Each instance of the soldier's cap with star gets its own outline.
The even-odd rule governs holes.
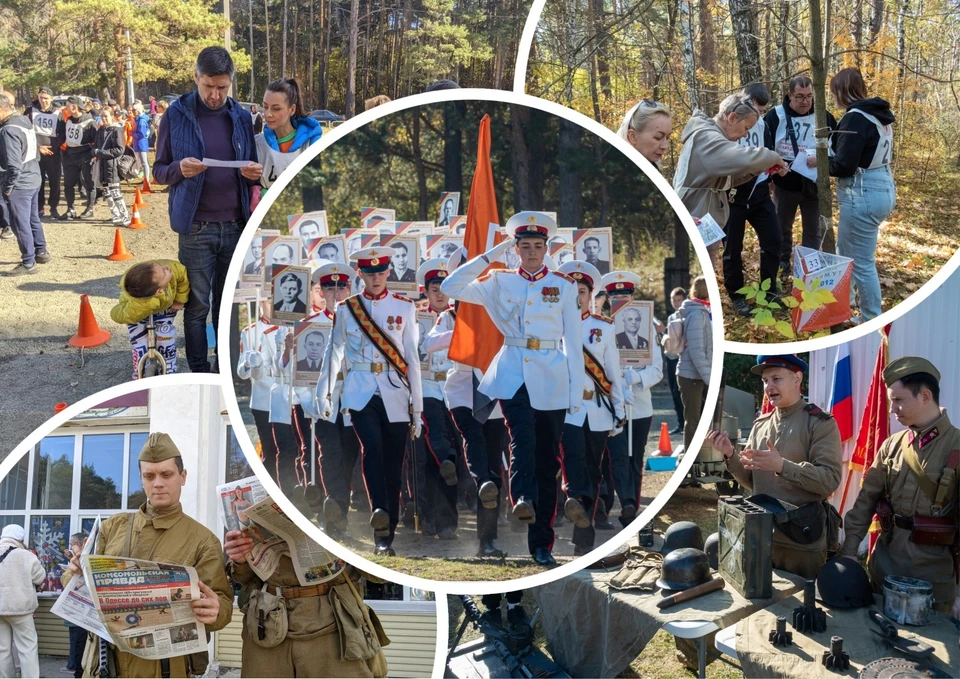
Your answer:
[[[154,432],[149,435],[138,456],[138,462],[158,463],[170,459],[181,456],[181,453],[173,441],[169,434],[161,432]]]
[[[936,367],[928,360],[922,357],[910,356],[904,356],[890,362],[883,371],[882,375],[885,385],[889,387],[898,381],[911,375],[923,373],[928,374],[935,378],[936,382],[939,384],[940,378],[940,374]]]
[[[640,276],[634,272],[618,270],[614,271],[602,276],[600,280],[600,285],[607,294],[615,294],[632,295],[634,289],[640,286],[641,282]]]
[[[568,275],[579,283],[583,283],[593,290],[601,280],[601,276],[597,268],[588,262],[579,260],[571,260],[561,265],[557,271]]]
[[[797,372],[806,373],[808,366],[806,362],[794,355],[759,355],[757,358],[757,364],[750,369],[750,372],[756,375],[761,375],[765,369],[779,367]]]
[[[357,262],[357,266],[361,272],[369,274],[385,271],[389,266],[392,256],[397,253],[393,247],[377,247],[365,248],[356,251],[350,255],[350,259]]]
[[[419,285],[425,288],[433,281],[443,281],[449,274],[448,266],[449,258],[435,258],[427,261],[419,267],[416,274],[416,278]]]
[[[528,237],[538,237],[548,241],[556,232],[557,224],[554,219],[545,213],[537,211],[523,211],[514,215],[509,219],[504,227],[508,237],[518,239]]]
[[[356,277],[357,273],[353,268],[345,264],[336,262],[330,262],[319,267],[314,273],[314,281],[319,283],[322,287],[350,287],[352,280]]]

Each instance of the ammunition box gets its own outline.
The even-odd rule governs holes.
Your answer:
[[[763,507],[739,496],[720,497],[718,504],[719,550],[719,573],[737,592],[746,598],[768,598],[772,596],[772,559],[774,518],[772,513]]]

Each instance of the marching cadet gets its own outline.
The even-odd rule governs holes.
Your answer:
[[[621,509],[619,521],[624,528],[635,519],[640,502],[645,449],[652,422],[653,412],[651,390],[662,378],[663,374],[661,350],[657,341],[650,342],[652,357],[650,365],[638,368],[627,366],[621,367],[623,391],[628,425],[633,427],[631,449],[629,432],[621,437],[609,437],[607,444],[616,493],[620,497]],[[601,280],[602,292],[611,303],[619,299],[632,301],[634,291],[641,283],[640,277],[634,272],[618,270],[605,275]]]
[[[506,430],[501,409],[498,402],[485,417],[474,413],[474,376],[480,382],[484,376],[480,370],[459,362],[451,362],[443,388],[445,401],[463,444],[467,467],[478,489],[476,498],[478,551],[477,557],[503,556],[503,552],[496,545],[498,530],[498,512],[502,490],[501,461]],[[449,349],[456,320],[456,309],[449,309],[440,315],[435,326],[427,335],[422,344],[424,351],[431,352]],[[448,271],[457,268],[463,253],[462,249],[450,257],[447,266]]]
[[[455,430],[446,402],[443,387],[453,363],[448,359],[446,348],[431,349],[425,335],[421,340],[421,352],[426,355],[425,367],[422,371],[423,397],[423,424],[425,432],[422,442],[428,455],[418,455],[418,464],[424,471],[423,476],[426,505],[420,510],[429,516],[428,522],[441,540],[455,539],[458,518],[457,511],[458,478],[457,471],[457,450],[453,434]],[[448,275],[448,259],[436,258],[423,263],[416,272],[417,283],[423,288],[428,299],[430,312],[439,316],[449,311],[449,299],[441,290],[441,284]]]
[[[232,579],[242,587],[239,599],[245,613],[241,630],[242,646],[241,677],[385,677],[387,672],[387,664],[381,648],[389,643],[381,625],[358,594],[362,590],[361,573],[341,560],[331,557],[317,582],[308,586],[301,586],[289,554],[281,555],[271,574],[262,580],[250,567],[247,558],[253,547],[253,539],[240,531],[229,531],[223,548],[229,560],[228,566]]]
[[[886,439],[881,446],[872,465],[864,476],[857,500],[844,517],[845,539],[839,554],[855,557],[875,513],[879,516],[883,533],[867,563],[875,592],[880,592],[888,574],[922,579],[932,584],[936,610],[960,617],[960,599],[956,587],[960,564],[958,549],[958,503],[957,468],[960,461],[960,430],[952,425],[945,410],[939,407],[940,375],[936,367],[924,358],[910,356],[892,360],[883,372],[892,413],[907,429]]]
[[[139,473],[147,500],[136,512],[125,512],[110,517],[103,522],[95,553],[104,556],[125,557],[194,567],[197,572],[201,597],[190,602],[192,611],[209,632],[223,629],[231,621],[234,594],[224,570],[223,551],[219,540],[210,530],[185,514],[180,499],[187,477],[180,451],[167,433],[151,433],[138,456]],[[190,655],[157,660],[149,660],[116,650],[118,677],[185,677],[203,674],[207,669],[208,653],[204,651]],[[72,556],[68,569],[70,576],[64,578],[64,584],[72,577],[81,573],[80,554]]]
[[[566,415],[562,436],[561,455],[567,499],[564,506],[564,513],[575,525],[572,542],[575,546],[575,556],[585,554],[593,548],[595,540],[593,521],[596,511],[596,502],[602,481],[601,464],[608,437],[619,439],[625,422],[621,373],[612,319],[592,313],[592,294],[601,277],[598,269],[587,262],[575,260],[561,265],[558,271],[576,280],[582,323],[582,347],[585,371],[588,378],[583,393],[583,407],[579,412]]]
[[[765,494],[798,507],[788,521],[776,524],[773,540],[773,566],[808,579],[815,578],[826,557],[839,528],[839,517],[825,501],[838,487],[841,475],[841,443],[838,425],[831,415],[803,399],[801,388],[807,364],[794,355],[760,355],[751,372],[762,377],[766,397],[775,410],[758,418],[752,428],[744,450],[738,455],[726,432],[710,431],[708,441],[724,455],[727,467],[740,484],[758,494]]]
[[[62,159],[64,187],[68,211],[59,216],[61,220],[82,218],[88,219],[93,217],[93,208],[96,196],[92,175],[93,151],[97,127],[93,117],[82,110],[83,101],[78,97],[73,96],[68,98],[65,108],[67,117],[59,121],[57,129],[58,142],[63,150]],[[85,211],[79,216],[74,208],[76,186],[81,186],[85,190],[87,205]]]
[[[360,453],[359,442],[351,424],[349,414],[341,413],[340,402],[343,391],[342,371],[334,375],[331,396],[331,411],[328,419],[321,413],[314,426],[314,432],[318,445],[318,467],[324,494],[323,513],[325,531],[333,537],[340,537],[346,530],[353,471]],[[358,274],[352,267],[339,263],[330,263],[320,267],[315,273],[322,290],[324,302],[323,316],[334,322],[336,306],[350,295],[351,283]],[[327,367],[325,356],[321,371]],[[332,345],[328,341],[325,355]]]
[[[392,545],[399,516],[402,465],[407,440],[421,435],[422,392],[418,345],[418,329],[414,302],[387,290],[386,282],[393,249],[387,246],[357,250],[350,257],[357,263],[365,288],[362,293],[346,298],[336,309],[333,330],[324,363],[325,367],[317,386],[317,397],[325,418],[333,417],[332,391],[335,385],[335,376],[344,368],[344,380],[340,408],[348,412],[360,443],[363,476],[372,513],[370,522],[375,538],[375,554],[394,556]]]
[[[460,301],[483,305],[504,337],[503,345],[493,360],[479,386],[479,391],[491,399],[499,399],[510,438],[510,484],[513,517],[528,525],[528,547],[536,562],[544,567],[557,564],[551,553],[554,540],[553,522],[557,503],[558,454],[565,415],[580,411],[585,380],[581,336],[581,323],[576,284],[568,275],[550,271],[544,264],[548,240],[556,233],[556,220],[541,212],[520,212],[509,219],[505,228],[510,238],[452,272],[440,287],[444,293]],[[513,246],[521,262],[517,270],[496,270],[481,276],[484,270]]]

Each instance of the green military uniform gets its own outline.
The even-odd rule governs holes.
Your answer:
[[[342,602],[356,601],[344,578],[348,575],[360,592],[359,573],[348,564],[343,572],[330,582],[337,591],[330,591],[327,584],[321,585],[319,595],[314,587],[302,587],[297,593],[298,579],[289,556],[283,556],[267,582],[275,594],[277,587],[292,588],[281,590],[286,602],[288,628],[286,638],[271,649],[260,646],[248,629],[246,616],[256,614],[252,609],[246,609],[242,635],[242,677],[386,677],[386,661],[377,643],[369,647],[363,639],[367,636],[363,620],[336,613],[333,599],[338,596]],[[263,582],[246,563],[230,563],[232,579],[247,587],[261,588]],[[344,640],[352,634],[363,655],[371,654],[369,659],[341,659],[348,644]],[[372,621],[376,619],[375,613],[368,608]],[[341,624],[348,627],[346,631],[340,629]]]
[[[841,476],[842,450],[838,425],[832,416],[802,400],[789,406],[775,409],[770,413],[762,416],[754,423],[746,444],[746,449],[766,449],[769,438],[784,460],[783,471],[779,474],[744,469],[736,452],[727,459],[727,467],[741,485],[752,490],[756,494],[767,494],[780,500],[797,506],[826,500],[838,487]],[[827,531],[826,526],[819,540],[805,546],[795,542],[779,531],[775,531],[773,537],[773,566],[806,578],[814,578],[822,565],[827,561]]]
[[[902,519],[918,516],[933,516],[933,499],[923,492],[917,478],[904,460],[905,451],[912,449],[931,482],[938,485],[949,457],[960,454],[960,432],[951,423],[946,412],[942,411],[941,417],[922,429],[909,429],[891,436],[883,442],[870,468],[865,474],[855,503],[844,518],[845,537],[840,554],[854,556],[871,523],[878,501],[885,496],[892,506],[897,522],[883,533],[869,560],[868,566],[875,591],[880,592],[886,575],[898,575],[921,579],[931,583],[938,610],[949,612],[957,593],[953,559],[950,545],[917,544],[910,539],[911,531]],[[917,367],[915,356],[893,361],[884,373],[885,384],[891,385],[903,376],[917,372],[927,372],[939,379],[939,375],[929,363],[920,370],[904,373],[904,364],[909,370]],[[957,504],[958,485],[955,475],[945,494],[946,502],[939,516],[953,520],[954,525],[960,524],[960,509]]]

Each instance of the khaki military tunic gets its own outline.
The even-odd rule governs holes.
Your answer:
[[[183,513],[181,504],[161,515],[155,515],[148,504],[143,504],[133,516],[134,524],[129,557],[195,567],[200,580],[216,592],[220,602],[220,606],[216,622],[204,625],[208,631],[218,631],[231,621],[234,594],[225,573],[222,547],[216,536],[208,529]],[[96,553],[107,556],[121,556],[126,538],[128,520],[132,513],[123,513],[111,517],[103,522]],[[119,677],[161,677],[161,661],[143,659],[128,653],[119,652]],[[187,677],[187,655],[169,659],[170,677]]]
[[[802,399],[793,405],[777,409],[761,417],[754,423],[746,444],[747,449],[766,449],[769,438],[784,460],[782,473],[748,471],[744,469],[736,452],[727,461],[727,467],[741,485],[752,490],[754,494],[766,494],[788,503],[798,506],[827,499],[838,488],[841,476],[842,450],[838,426],[832,416],[814,415],[805,410],[807,403]],[[826,528],[819,540],[807,545],[796,543],[779,531],[773,531],[773,563],[775,567],[809,578],[814,577],[826,560],[827,532]]]
[[[921,489],[914,474],[903,459],[903,450],[910,447],[914,450],[929,478],[936,484],[949,456],[958,446],[957,431],[944,411],[940,418],[922,430],[909,430],[893,435],[883,442],[872,465],[863,478],[862,486],[855,503],[844,518],[845,537],[841,550],[843,555],[856,556],[859,545],[869,529],[877,501],[886,494],[895,514],[905,517],[930,516],[932,502]],[[957,594],[950,546],[922,545],[909,541],[910,530],[894,526],[890,533],[885,533],[878,542],[868,563],[874,589],[880,592],[886,575],[899,575],[922,579],[931,583],[936,601],[940,604],[951,603]],[[960,514],[957,504],[958,487],[956,480],[947,496],[947,503],[953,502],[953,507],[944,515],[958,522]]]
[[[242,634],[242,677],[371,677],[384,675],[375,671],[377,667],[385,668],[386,664],[381,651],[371,660],[341,660],[341,642],[333,606],[327,595],[286,599],[288,630],[286,639],[272,648],[261,647],[250,636],[244,623]],[[300,585],[290,557],[285,555],[280,560],[276,570],[267,582],[274,587],[287,587]],[[248,565],[231,563],[231,574],[234,580],[243,585],[251,584],[258,587],[263,584]],[[359,573],[348,564],[344,572],[356,581]],[[254,615],[253,610],[244,615]],[[337,580],[342,581],[342,573]]]

